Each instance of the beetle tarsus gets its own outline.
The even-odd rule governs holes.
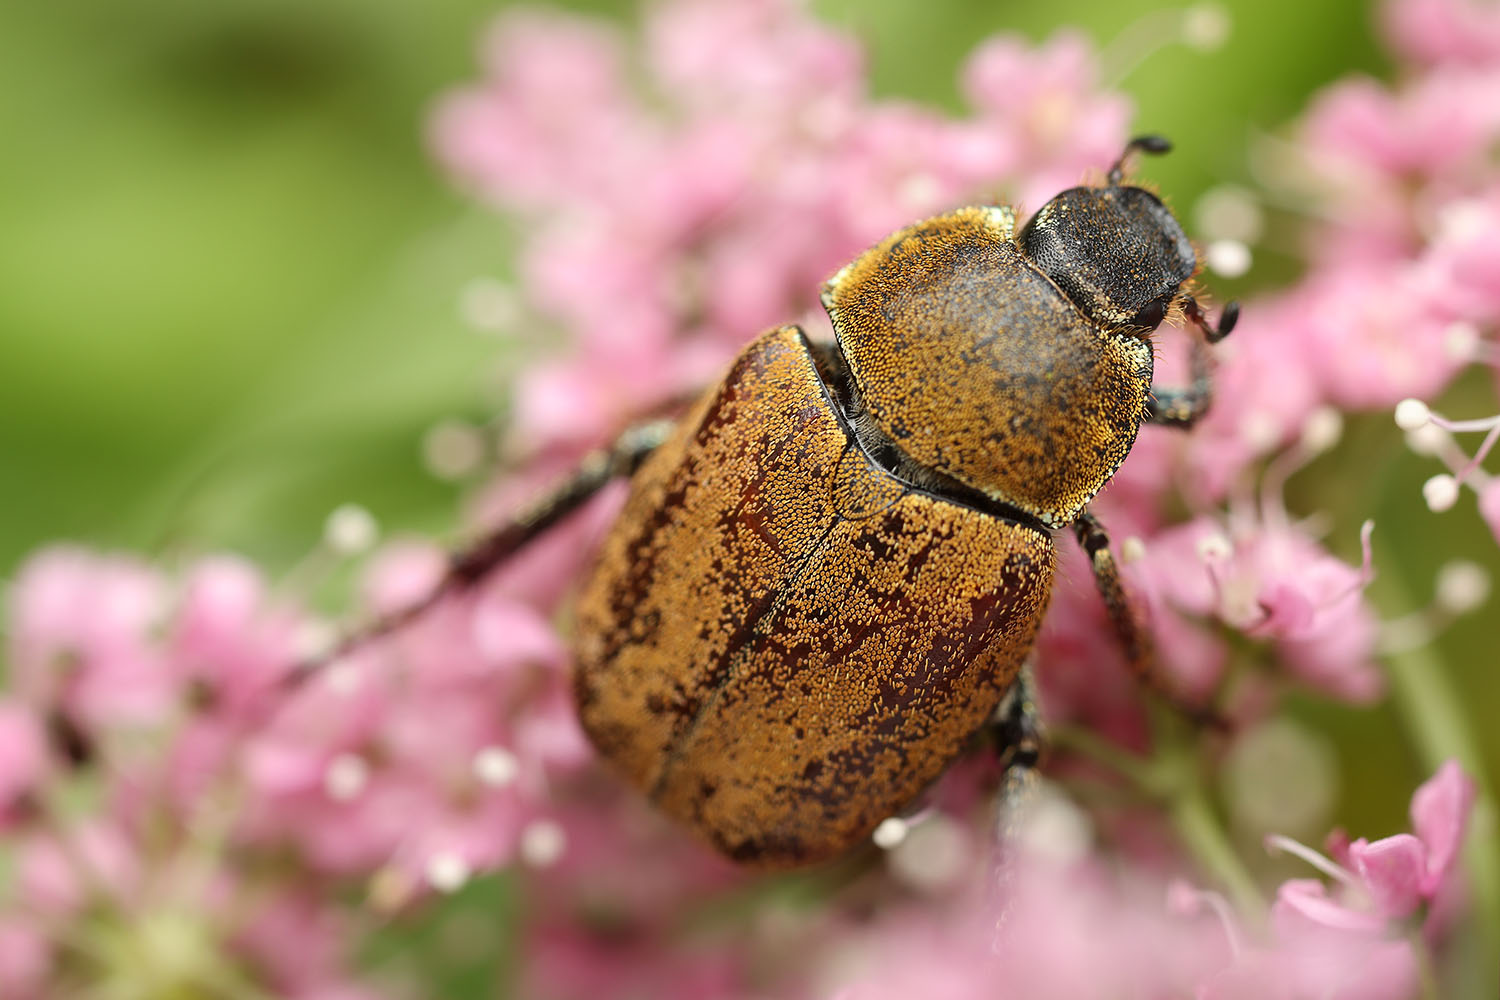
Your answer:
[[[396,631],[419,618],[446,596],[477,584],[521,549],[572,513],[615,479],[631,476],[650,453],[661,444],[673,426],[672,421],[654,421],[629,428],[610,447],[588,454],[570,478],[471,546],[453,553],[443,579],[418,602],[370,622],[345,636],[328,651],[297,664],[284,680],[286,687],[296,687],[329,664],[370,643]]]
[[[1126,657],[1127,666],[1139,682],[1157,693],[1181,713],[1197,724],[1220,730],[1227,728],[1227,723],[1212,707],[1188,701],[1161,672],[1150,635],[1132,606],[1110,546],[1108,534],[1098,519],[1085,510],[1074,523],[1075,534],[1080,545],[1088,555],[1097,586]]]
[[[1237,324],[1240,313],[1238,301],[1232,301],[1227,304],[1221,314],[1218,324],[1212,324],[1204,314],[1198,302],[1189,295],[1184,301],[1184,310],[1188,319],[1199,327],[1208,343],[1212,344],[1221,341],[1231,333]]]
[[[1112,186],[1118,186],[1123,179],[1125,163],[1130,154],[1138,150],[1154,155],[1160,155],[1171,151],[1172,146],[1169,140],[1163,136],[1155,134],[1146,134],[1132,138],[1108,172],[1108,183]]]

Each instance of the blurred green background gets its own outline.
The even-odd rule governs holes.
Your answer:
[[[285,569],[314,546],[327,511],[348,500],[370,507],[388,531],[455,532],[458,491],[422,470],[421,434],[445,416],[484,420],[494,413],[502,344],[466,329],[457,316],[458,291],[474,276],[505,274],[506,228],[455,195],[428,161],[421,133],[434,96],[474,76],[474,47],[496,0],[214,0],[56,0],[0,5],[0,441],[0,574],[9,575],[27,551],[49,539],[67,538],[158,553],[228,546]],[[1173,136],[1178,151],[1149,170],[1180,207],[1217,182],[1246,182],[1250,142],[1296,115],[1316,88],[1351,71],[1389,74],[1364,2],[1268,0],[1229,5],[1234,27],[1224,48],[1207,54],[1171,45],[1149,56],[1119,81],[1139,106],[1137,126]],[[822,0],[814,6],[869,41],[876,92],[956,105],[955,70],[968,48],[991,31],[1016,30],[1040,40],[1062,25],[1083,27],[1120,67],[1151,38],[1150,2],[1005,3],[994,0]],[[1437,469],[1397,448],[1388,415],[1355,422],[1316,489],[1293,497],[1304,512],[1328,506],[1379,522],[1381,582],[1376,596],[1389,618],[1427,601],[1436,567],[1459,554],[1497,566],[1496,548],[1467,501],[1441,519],[1424,510],[1417,485]],[[1408,793],[1430,769],[1421,751],[1400,738],[1399,708],[1358,712],[1304,700],[1295,709],[1333,738],[1344,781],[1338,821],[1373,837],[1403,829]],[[1446,663],[1493,768],[1500,755],[1492,610],[1454,628],[1410,676]],[[1242,295],[1292,277],[1294,262],[1264,251],[1249,277],[1223,292]],[[1473,379],[1448,407],[1456,416],[1494,412],[1489,386]],[[628,20],[633,5],[600,2],[572,5]],[[1354,557],[1355,538],[1338,537],[1339,552]]]

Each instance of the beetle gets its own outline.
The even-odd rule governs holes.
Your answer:
[[[920,794],[992,719],[1019,677],[1048,604],[1059,530],[1073,529],[1133,668],[1148,681],[1154,676],[1149,638],[1132,613],[1103,527],[1085,509],[1125,459],[1143,422],[1188,428],[1205,413],[1212,398],[1206,347],[1233,329],[1239,309],[1231,302],[1214,326],[1190,291],[1198,256],[1175,216],[1154,193],[1123,179],[1129,154],[1168,152],[1166,139],[1143,135],[1131,141],[1099,185],[1065,189],[1018,228],[1015,210],[999,205],[968,206],[903,228],[859,256],[827,281],[822,294],[836,342],[815,344],[797,326],[780,326],[754,340],[679,422],[637,429],[589,460],[564,487],[454,561],[445,590],[469,585],[616,476],[631,476],[630,493],[579,596],[574,644],[576,701],[581,722],[596,748],[659,808],[736,860],[769,868],[810,864],[845,853]],[[1153,387],[1152,332],[1170,315],[1198,326],[1190,386]],[[1024,721],[1011,718],[1004,729],[1021,764],[1035,757]]]

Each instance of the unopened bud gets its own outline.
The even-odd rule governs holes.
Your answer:
[[[484,784],[493,787],[504,787],[513,783],[519,775],[520,767],[519,761],[513,753],[503,747],[491,746],[482,749],[475,755],[472,766],[476,778]]]
[[[357,797],[367,786],[369,779],[369,766],[362,757],[351,753],[344,753],[338,755],[331,760],[324,773],[324,789],[329,798],[339,802],[348,802]]]
[[[1210,52],[1221,48],[1230,36],[1232,25],[1230,13],[1221,4],[1205,2],[1194,5],[1185,11],[1182,26],[1182,39],[1186,45],[1201,52]]]
[[[889,817],[881,822],[873,831],[872,840],[879,847],[884,850],[891,850],[897,846],[905,840],[909,831],[909,825],[905,820],[899,817]]]
[[[324,539],[329,548],[339,555],[351,556],[365,552],[373,546],[378,536],[378,526],[372,514],[363,507],[355,504],[343,504],[330,513],[325,523]]]
[[[1248,246],[1241,241],[1229,239],[1220,239],[1210,243],[1206,249],[1205,262],[1210,270],[1227,279],[1239,278],[1249,271],[1253,262],[1252,252]]]
[[[1439,455],[1448,444],[1451,439],[1448,431],[1434,423],[1428,422],[1412,430],[1407,431],[1405,435],[1406,444],[1415,454],[1431,457]]]
[[[1324,406],[1314,410],[1303,425],[1301,433],[1301,445],[1307,451],[1315,454],[1324,452],[1336,445],[1342,434],[1343,426],[1343,418],[1339,411],[1332,407]]]
[[[1459,485],[1456,479],[1451,475],[1445,473],[1433,476],[1424,483],[1422,492],[1428,508],[1435,512],[1443,512],[1452,508],[1456,503],[1459,493]]]
[[[1407,398],[1400,401],[1395,408],[1395,421],[1398,427],[1407,431],[1414,431],[1428,424],[1431,419],[1431,412],[1428,406],[1423,401],[1413,398]]]
[[[545,868],[555,863],[562,855],[566,846],[566,833],[560,825],[550,820],[537,820],[527,825],[522,832],[519,848],[519,853],[523,862],[534,868]]]
[[[1435,602],[1441,610],[1454,615],[1466,614],[1482,606],[1489,597],[1491,583],[1489,573],[1481,565],[1465,560],[1455,560],[1444,565],[1437,576]]]
[[[457,853],[446,851],[432,855],[425,867],[425,874],[430,886],[443,893],[452,893],[463,887],[470,879],[472,871],[467,861]]]

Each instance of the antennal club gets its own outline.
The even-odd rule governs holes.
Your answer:
[[[1108,182],[1110,186],[1118,186],[1123,179],[1125,163],[1131,153],[1138,150],[1154,155],[1160,155],[1169,152],[1172,147],[1171,141],[1162,136],[1153,133],[1132,138],[1127,144],[1119,157],[1111,167],[1108,173]]]

